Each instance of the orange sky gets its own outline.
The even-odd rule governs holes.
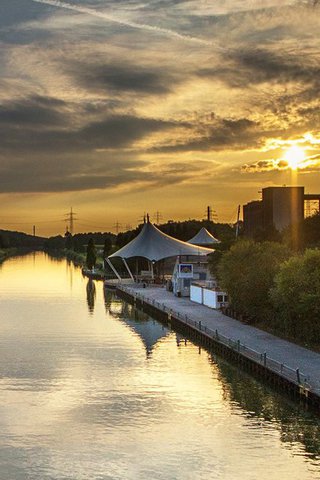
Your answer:
[[[53,0],[23,1],[1,0],[0,13],[1,72],[0,107],[0,199],[1,203],[0,228],[31,232],[35,223],[39,236],[65,232],[63,217],[72,207],[77,213],[76,231],[113,230],[117,221],[124,226],[137,224],[145,211],[162,213],[164,221],[170,219],[203,218],[208,204],[217,212],[219,221],[235,222],[237,205],[259,198],[260,188],[271,185],[303,184],[308,192],[319,192],[320,141],[319,118],[320,51],[318,2],[258,0],[177,1],[83,0],[66,3]],[[288,151],[299,151],[298,159],[291,159]]]

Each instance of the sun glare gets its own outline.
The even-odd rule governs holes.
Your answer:
[[[284,157],[284,158],[288,163],[289,168],[293,170],[297,170],[301,164],[305,159],[305,153],[303,149],[301,147],[297,146],[293,146],[286,150]]]

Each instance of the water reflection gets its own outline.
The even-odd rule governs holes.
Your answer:
[[[95,282],[95,290],[76,268],[70,265],[74,282],[70,288],[70,274],[65,261],[53,261],[43,254],[7,261],[0,272],[0,479],[7,480],[181,480],[279,480],[315,480],[319,478],[319,420],[231,365],[166,328],[144,313],[114,297],[111,292],[104,292],[101,283]]]
[[[258,381],[241,369],[227,362],[222,358],[209,352],[205,349],[196,346],[183,335],[175,333],[177,349],[186,348],[187,350],[191,347],[198,350],[198,354],[207,355],[213,369],[212,375],[218,378],[222,388],[223,400],[229,403],[234,412],[243,411],[247,417],[253,419],[253,426],[258,428],[263,424],[271,424],[279,430],[281,442],[293,448],[298,444],[302,444],[308,457],[318,462],[320,458],[320,418],[305,410],[305,406],[300,405]],[[132,305],[118,299],[111,290],[105,290],[105,303],[107,311],[116,318],[130,326],[142,339],[148,355],[159,341],[169,335],[170,330],[143,312]]]
[[[224,390],[224,395],[234,406],[239,406],[246,412],[248,416],[254,418],[260,422],[268,422],[275,423],[279,426],[281,437],[281,441],[289,445],[293,446],[300,443],[304,446],[308,456],[314,460],[320,460],[320,418],[315,416],[313,412],[309,412],[304,405],[300,405],[286,398],[281,394],[258,382],[249,375],[241,370],[234,367],[221,359],[214,356],[211,361],[219,367],[219,377],[222,383]]]
[[[165,326],[134,306],[128,303],[118,300],[112,291],[104,287],[104,294],[106,310],[114,317],[122,321],[136,334],[140,337],[145,347],[147,359],[151,356],[153,349],[157,346],[158,342],[166,337],[170,330]]]
[[[92,315],[94,311],[95,302],[96,294],[96,289],[95,282],[91,279],[89,279],[86,286],[87,300],[87,301],[89,312]]]

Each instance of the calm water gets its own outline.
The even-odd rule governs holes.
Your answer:
[[[0,480],[53,480],[176,479],[276,480],[283,479],[298,480],[320,479],[320,421],[311,414],[301,412],[297,406],[258,383],[223,360],[216,358],[168,330],[154,320],[104,292],[101,283],[91,284],[81,276],[81,272],[65,261],[53,260],[42,254],[8,260],[0,268]]]

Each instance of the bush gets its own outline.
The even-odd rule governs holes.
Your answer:
[[[289,250],[281,244],[273,242],[268,242],[256,243],[250,240],[243,240],[238,242],[227,252],[223,254],[218,266],[217,273],[220,285],[229,293],[231,300],[232,307],[239,313],[243,314],[248,317],[253,321],[270,321],[272,317],[273,308],[269,293],[274,281],[275,274],[279,271],[280,264],[289,257]]]
[[[86,265],[88,269],[92,269],[95,267],[97,258],[96,250],[93,239],[91,237],[88,243],[86,255]]]
[[[283,333],[305,341],[311,341],[318,344],[320,343],[320,249],[309,249],[302,255],[292,257],[287,261],[281,265],[280,269],[275,278],[275,284],[270,294],[276,313],[276,325]]]

